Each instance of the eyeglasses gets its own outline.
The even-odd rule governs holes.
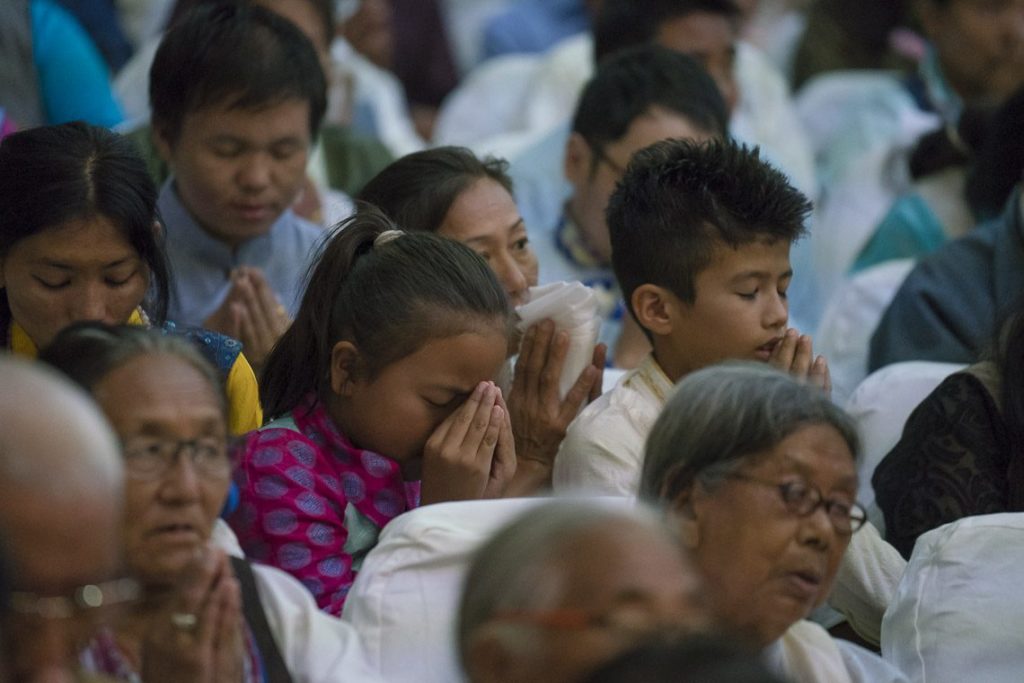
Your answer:
[[[19,615],[46,620],[65,620],[86,617],[95,617],[109,608],[121,607],[137,600],[141,594],[141,588],[135,580],[128,578],[124,578],[101,583],[82,585],[67,595],[57,596],[41,596],[32,592],[20,591],[12,591],[8,606],[10,611]]]
[[[227,453],[227,444],[225,438],[207,437],[184,441],[173,441],[157,438],[141,437],[125,442],[123,449],[127,473],[139,480],[154,480],[162,478],[172,467],[181,453],[188,450],[191,458],[191,464],[200,475],[211,478],[224,478],[231,475],[231,465]]]
[[[781,483],[765,480],[740,473],[727,474],[725,478],[749,482],[776,488],[789,512],[799,517],[809,516],[820,507],[824,507],[836,533],[845,535],[852,534],[862,527],[867,518],[864,508],[855,502],[848,502],[832,499],[825,499],[820,490],[803,482],[797,481]]]

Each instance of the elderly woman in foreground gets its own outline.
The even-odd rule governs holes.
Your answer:
[[[824,629],[804,619],[826,599],[851,536],[865,523],[865,512],[856,502],[858,482],[854,463],[859,444],[852,421],[820,391],[760,364],[735,363],[708,368],[688,376],[680,384],[649,435],[641,481],[641,497],[667,506],[672,523],[703,575],[713,609],[728,628],[763,652],[769,665],[779,676],[799,682],[903,681],[904,677],[880,658],[848,642],[832,639]]]
[[[287,574],[228,555],[210,539],[227,495],[232,468],[228,452],[227,404],[217,372],[189,342],[153,329],[86,323],[66,328],[40,356],[90,392],[122,442],[125,471],[124,551],[128,569],[142,587],[142,598],[115,626],[92,639],[82,654],[84,670],[120,681],[170,681],[287,683],[305,681],[374,680],[364,668],[359,641],[351,626],[320,613],[307,590]]]
[[[698,575],[670,530],[651,511],[577,501],[558,501],[533,509],[506,526],[477,552],[466,578],[459,614],[458,649],[470,683],[576,683],[600,665],[657,633],[698,631],[707,627],[710,620]]]

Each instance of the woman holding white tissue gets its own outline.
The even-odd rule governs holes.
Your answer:
[[[593,321],[586,318],[586,293],[571,287],[563,292],[547,292],[562,304],[541,306],[542,317],[528,319],[524,309],[538,280],[538,262],[529,242],[527,228],[514,202],[506,161],[488,157],[481,161],[468,148],[442,147],[407,155],[388,166],[366,185],[356,200],[376,206],[406,231],[432,231],[470,246],[487,261],[528,325],[519,325],[523,332],[507,402],[513,425],[520,476],[528,472],[539,488],[549,485],[554,458],[568,426],[584,404],[600,394],[606,347],[586,341]]]

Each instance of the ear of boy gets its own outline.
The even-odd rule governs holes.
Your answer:
[[[631,296],[631,303],[632,309],[639,324],[653,336],[669,336],[673,331],[673,327],[677,318],[679,307],[684,304],[680,299],[667,289],[663,287],[651,284],[643,284],[635,289]]]
[[[358,348],[349,341],[339,341],[332,349],[330,367],[330,381],[333,394],[340,396],[350,396],[353,389],[354,381],[358,375],[360,360]]]

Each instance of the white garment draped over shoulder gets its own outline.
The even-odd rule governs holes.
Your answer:
[[[809,621],[801,620],[789,628],[783,636],[765,650],[764,655],[768,667],[776,674],[793,683],[907,683],[908,679],[892,666],[873,653],[850,642],[832,638],[821,626]]]
[[[363,642],[355,628],[349,623],[320,611],[308,589],[290,575],[275,568],[253,563],[252,568],[261,602],[272,634],[294,683],[331,683],[339,681],[357,681],[361,683],[383,683],[378,674],[370,667]],[[234,533],[221,519],[215,523],[212,538],[213,543],[232,556],[243,558],[243,554]]]

